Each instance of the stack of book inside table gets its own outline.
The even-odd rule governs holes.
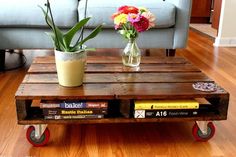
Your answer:
[[[44,117],[46,119],[91,119],[95,119],[104,118],[104,114],[105,116],[107,113],[108,106],[108,102],[102,101],[65,101],[61,102],[41,102],[40,104],[40,108],[42,108]]]
[[[195,98],[197,99],[179,100],[139,100],[135,101],[134,106],[134,118],[145,118],[164,117],[189,117],[196,116],[200,114],[205,110],[208,109],[210,104],[206,99],[202,98]],[[201,108],[200,106],[201,103]]]

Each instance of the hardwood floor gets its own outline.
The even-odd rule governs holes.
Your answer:
[[[41,148],[34,148],[26,141],[24,126],[17,125],[15,108],[14,95],[25,74],[26,70],[34,56],[52,54],[47,51],[40,51],[27,52],[32,50],[24,51],[28,59],[28,63],[26,67],[18,70],[0,73],[0,157],[78,157],[110,157],[114,156],[119,157],[176,157],[207,157],[211,156],[218,157],[233,157],[236,153],[236,116],[236,107],[232,105],[236,104],[236,48],[214,48],[212,40],[206,37],[200,35],[195,32],[190,31],[190,35],[187,49],[177,50],[177,55],[184,56],[220,85],[226,89],[230,94],[230,101],[228,113],[228,120],[224,121],[217,121],[214,123],[216,127],[216,135],[208,142],[195,142],[191,133],[192,126],[195,122],[168,123],[124,124],[108,124],[86,125],[48,125],[51,132],[49,144]],[[164,51],[151,49],[151,55],[165,55]]]

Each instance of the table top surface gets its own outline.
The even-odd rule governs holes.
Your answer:
[[[69,88],[60,86],[57,79],[54,56],[49,56],[45,57],[39,57],[35,58],[24,79],[16,93],[16,99],[22,100],[31,99],[42,99],[46,100],[63,99],[85,99],[89,100],[98,99],[104,100],[119,99],[175,99],[220,96],[229,95],[224,89],[220,87],[215,92],[205,92],[199,91],[193,88],[193,83],[200,82],[215,82],[209,78],[195,66],[185,59],[180,57],[142,57],[140,66],[135,68],[130,68],[122,65],[121,57],[92,56],[88,56],[83,85],[78,87]]]

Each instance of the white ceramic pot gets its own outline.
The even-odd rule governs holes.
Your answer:
[[[86,51],[80,52],[63,52],[55,50],[55,56],[56,66],[59,84],[66,87],[74,87],[82,85],[83,81],[84,72],[86,60]]]

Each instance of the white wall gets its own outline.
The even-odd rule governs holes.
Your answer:
[[[236,47],[236,0],[222,0],[222,5],[220,21],[219,28],[218,36],[215,41],[214,46],[219,46],[232,47]]]

